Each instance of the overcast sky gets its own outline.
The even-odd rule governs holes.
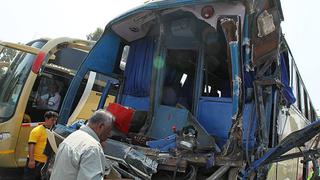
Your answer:
[[[0,29],[0,40],[25,43],[36,38],[45,37],[53,38],[58,37],[69,37],[85,39],[87,34],[91,33],[98,27],[102,28],[112,19],[135,6],[143,4],[146,0],[65,0],[6,0],[1,2],[0,11],[1,22]],[[319,14],[320,0],[281,0],[285,20],[282,24],[284,34],[290,46],[302,77],[314,105],[318,110],[320,107],[320,95],[316,94],[320,92],[319,76],[320,68],[320,62],[316,52],[318,51],[316,43],[320,42],[320,35],[318,34],[320,27],[318,18]]]

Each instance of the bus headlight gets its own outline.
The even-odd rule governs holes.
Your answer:
[[[0,141],[3,141],[9,139],[11,136],[12,135],[8,132],[1,132],[0,135]]]

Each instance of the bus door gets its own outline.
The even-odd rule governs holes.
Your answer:
[[[28,138],[31,130],[35,127],[44,123],[44,115],[46,111],[53,111],[58,112],[68,86],[67,85],[71,80],[71,76],[70,78],[66,78],[62,76],[59,76],[46,72],[38,76],[33,86],[32,91],[28,99],[27,104],[21,125],[19,133],[18,142],[16,148],[16,159],[19,167],[25,164],[26,159],[28,151]]]

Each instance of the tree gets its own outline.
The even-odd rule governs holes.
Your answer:
[[[3,48],[1,52],[0,53],[0,79],[5,75],[7,70],[14,58],[17,52],[15,49],[7,48]]]
[[[2,52],[0,54],[0,62],[5,62],[10,63],[13,59],[15,56],[17,52],[15,49],[7,48],[3,48]]]
[[[103,33],[103,29],[101,28],[97,28],[94,32],[87,35],[86,34],[87,40],[96,41],[101,37]]]
[[[1,52],[0,53],[0,77],[1,77],[5,74],[7,70],[17,53],[18,52],[14,49],[8,48],[3,48]]]

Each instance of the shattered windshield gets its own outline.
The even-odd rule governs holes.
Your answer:
[[[23,52],[8,48],[3,48],[0,54],[0,82],[1,86],[0,91],[0,122],[8,120],[14,113],[17,103],[18,105],[18,100],[27,78],[31,69],[35,56],[35,55],[29,53]],[[38,42],[32,43],[32,47],[41,48],[44,44],[44,42]]]

